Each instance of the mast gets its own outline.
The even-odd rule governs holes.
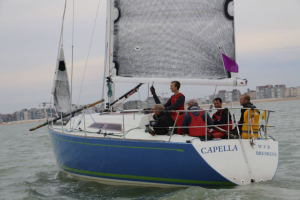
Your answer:
[[[104,93],[105,99],[108,104],[108,105],[115,100],[115,83],[109,81],[112,79],[107,79],[107,77],[115,76],[116,74],[116,70],[113,61],[113,38],[114,28],[113,26],[114,20],[118,17],[114,15],[116,13],[111,11],[114,9],[114,0],[107,0],[107,9],[106,28],[106,36],[105,43],[106,47],[105,68],[104,72],[105,70],[104,78],[106,79],[104,82]],[[109,82],[111,85],[111,89],[113,93],[114,94],[110,97],[107,95],[108,91],[107,83]]]

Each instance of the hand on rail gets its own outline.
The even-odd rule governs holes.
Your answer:
[[[211,127],[212,129],[222,133],[225,135],[228,135],[228,132],[218,127]]]

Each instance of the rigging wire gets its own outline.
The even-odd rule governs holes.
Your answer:
[[[209,111],[211,114],[212,110],[215,97],[216,89],[217,89],[217,85],[216,85],[213,98],[213,101],[212,101],[210,106],[209,107],[210,110]]]
[[[70,95],[71,93],[70,98],[70,110],[72,113],[72,91],[73,75],[73,65],[74,55],[73,57],[74,49],[74,0],[73,1],[73,17],[72,32],[72,55],[71,70],[71,88]],[[71,115],[70,122],[70,130],[71,128],[72,117]]]
[[[141,101],[140,93],[138,89],[139,99]]]
[[[90,44],[87,57],[86,63],[85,65],[83,77],[81,85],[78,99],[77,104],[78,106],[79,102],[81,95],[82,88],[85,76],[87,64],[88,62],[90,51],[93,38],[95,27],[97,19],[99,9],[101,0],[99,0],[98,6],[95,19],[92,33]]]
[[[79,104],[80,99],[81,95],[82,88],[84,80],[86,69],[88,61],[90,51],[93,38],[95,27],[97,19],[99,9],[100,5],[100,0],[99,0],[98,5],[98,6],[95,19],[93,29],[90,43],[88,53],[86,62],[84,70],[84,72],[81,85],[79,94],[76,106],[76,108]],[[74,118],[73,125],[74,127],[75,120]],[[74,24],[74,19],[73,22]]]

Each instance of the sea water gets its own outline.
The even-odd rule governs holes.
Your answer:
[[[217,188],[211,189],[195,187],[171,189],[150,187],[114,186],[102,184],[96,182],[78,181],[60,171],[56,164],[48,133],[45,127],[32,132],[28,129],[40,123],[18,124],[14,125],[0,126],[0,199],[90,199],[112,199],[119,200],[140,199],[181,200],[185,199],[189,200],[210,199],[300,199],[300,104],[300,100],[294,100],[292,101],[286,101],[256,104],[257,108],[262,108],[277,111],[270,116],[270,125],[276,125],[276,128],[269,128],[268,132],[275,140],[279,141],[279,164],[276,176],[273,180],[264,182],[255,183],[244,186],[236,186],[228,188]]]

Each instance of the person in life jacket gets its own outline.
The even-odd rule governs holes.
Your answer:
[[[232,123],[233,125],[231,115],[227,108],[223,109],[221,109],[222,107],[222,99],[220,98],[215,98],[213,102],[214,102],[214,107],[221,110],[218,110],[213,114],[212,119],[214,125],[224,125],[222,126],[217,126],[222,129],[230,132],[233,128]],[[218,137],[226,139],[227,136],[221,133]],[[213,130],[213,133],[215,133],[219,131]],[[229,120],[228,118],[229,115]],[[229,127],[228,125],[229,123]]]
[[[218,135],[223,134],[218,132],[212,133],[209,129],[209,128],[203,127],[207,125],[208,126],[212,126],[213,122],[211,118],[208,113],[208,112],[202,110],[198,105],[198,103],[196,99],[192,99],[188,101],[188,110],[193,111],[195,112],[186,112],[184,115],[183,122],[182,126],[184,127],[183,129],[183,133],[188,135],[191,136],[198,137],[201,139],[205,139],[205,135],[207,132],[207,139],[209,140],[214,138],[218,138]],[[215,127],[210,127],[210,128],[214,128]],[[197,126],[199,127],[194,127]]]
[[[248,95],[242,95],[240,98],[240,103],[243,107],[248,109],[241,109],[241,115],[240,119],[238,123],[239,125],[232,130],[231,133],[235,135],[238,135],[238,130],[241,136],[241,137],[245,139],[252,138],[252,132],[254,135],[254,137],[258,137],[259,125],[259,121],[260,113],[256,108],[250,101],[250,96]],[[249,138],[248,136],[249,134]]]
[[[176,81],[172,81],[170,87],[171,90],[174,95],[172,95],[170,99],[164,104],[165,110],[175,110],[173,111],[180,110],[184,110],[184,107],[185,97],[183,94],[179,92],[180,86],[180,82]],[[172,112],[171,114],[174,121],[176,121],[177,116],[178,114],[178,118],[176,124],[177,127],[181,127],[182,125],[183,117],[184,113],[182,112],[176,113],[178,112]],[[155,88],[152,86],[151,85],[150,90],[151,92],[156,103],[156,104],[160,104],[161,103],[157,96],[155,92]],[[177,134],[182,134],[182,129],[180,128],[177,129]],[[154,108],[150,108],[153,110],[154,110]]]

